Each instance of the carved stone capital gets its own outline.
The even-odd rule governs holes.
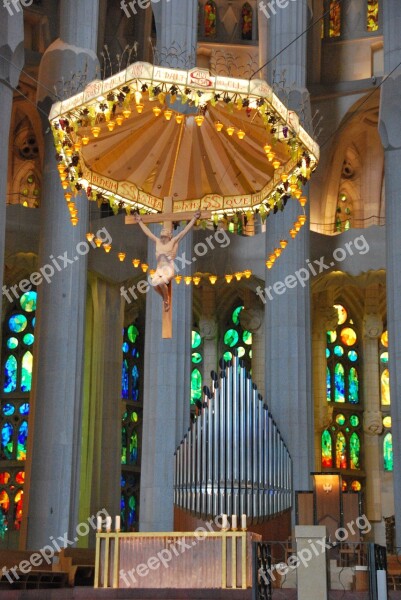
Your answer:
[[[199,321],[199,328],[200,334],[203,338],[207,340],[211,340],[215,338],[217,334],[217,323],[216,319],[209,317],[201,317]]]
[[[394,74],[386,79],[381,89],[380,113],[379,120],[379,132],[384,149],[387,150],[401,149],[401,106],[399,99],[401,96],[401,74]]]
[[[332,306],[318,306],[314,313],[316,314],[315,321],[315,327],[319,329],[319,330],[323,329],[327,331],[335,330],[338,324],[338,313],[336,309]]]
[[[250,308],[244,309],[240,312],[240,323],[243,328],[253,333],[257,333],[261,328],[263,322],[264,314],[262,310],[258,308]]]
[[[378,339],[383,331],[383,323],[382,319],[380,315],[375,313],[365,314],[363,321],[363,332],[365,337],[372,339]]]
[[[315,411],[315,426],[317,430],[322,432],[329,427],[332,422],[333,417],[333,413],[334,407],[329,404],[325,401],[326,402],[324,405],[320,405],[317,411]]]
[[[378,411],[370,410],[364,410],[364,417],[363,428],[365,433],[372,436],[381,434],[383,429],[382,416],[381,411],[377,410]]]

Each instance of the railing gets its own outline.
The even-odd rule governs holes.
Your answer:
[[[252,545],[253,579],[252,594],[252,600],[272,600],[272,587],[271,572],[272,564],[271,547],[269,543],[265,542],[254,542]]]

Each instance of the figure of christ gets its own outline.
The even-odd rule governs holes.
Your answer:
[[[135,214],[135,221],[138,223],[145,235],[155,242],[156,252],[157,267],[152,279],[152,284],[155,290],[162,298],[165,312],[170,309],[169,301],[168,286],[175,275],[174,260],[177,254],[179,243],[195,224],[200,217],[201,213],[197,211],[194,216],[180,233],[173,237],[171,230],[165,228],[161,229],[160,238],[156,237],[143,222],[139,214]]]

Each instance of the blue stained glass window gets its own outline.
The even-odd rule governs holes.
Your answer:
[[[349,402],[355,404],[359,403],[359,387],[358,374],[356,368],[352,367],[349,372],[349,399],[348,397]]]
[[[9,327],[12,332],[19,333],[25,330],[28,324],[27,319],[24,315],[20,314],[16,314],[18,315],[13,315],[9,320]]]
[[[14,337],[10,337],[7,341],[7,348],[13,350],[18,347],[18,339]]]
[[[4,454],[6,459],[11,459],[13,454],[13,433],[14,431],[12,425],[8,422],[3,424],[1,435],[2,433],[2,451]]]
[[[15,406],[9,403],[8,403],[4,405],[3,406],[2,411],[4,416],[10,416],[14,414],[15,410]]]
[[[138,436],[136,431],[134,431],[131,436],[130,443],[130,463],[136,463],[138,458]]]
[[[358,357],[358,355],[356,351],[352,350],[348,352],[348,356],[349,360],[353,362],[357,361]]]
[[[20,300],[20,304],[22,309],[27,312],[33,312],[36,310],[37,296],[37,292],[35,291],[32,291],[25,293],[21,296]]]
[[[128,371],[128,364],[126,359],[123,360],[122,371],[122,398],[124,399],[128,399],[129,390]]]
[[[334,370],[335,394],[335,402],[345,402],[345,386],[344,373],[344,369],[343,364],[337,363]]]
[[[124,342],[122,346],[122,349],[124,353],[127,353],[129,350],[129,344],[126,342]]]
[[[15,391],[17,387],[17,361],[14,355],[10,355],[7,360],[5,364],[5,369],[4,386],[3,388],[5,393],[10,393]]]
[[[29,403],[25,403],[21,405],[19,409],[20,414],[24,415],[28,415],[30,410],[30,406]]]
[[[28,346],[32,345],[34,341],[34,335],[29,333],[24,335],[23,340],[24,344],[25,344]]]
[[[132,400],[137,401],[138,401],[139,397],[139,371],[137,365],[134,365],[133,369],[132,370]]]
[[[17,460],[21,461],[26,459],[26,449],[28,430],[28,423],[24,420],[21,424],[18,433],[18,441],[17,456]]]

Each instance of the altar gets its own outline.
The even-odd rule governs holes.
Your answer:
[[[133,533],[111,532],[98,532],[96,537],[95,588],[170,589],[190,588],[195,589],[244,589],[252,587],[252,542],[262,540],[260,535],[245,531],[193,531],[191,532]]]

